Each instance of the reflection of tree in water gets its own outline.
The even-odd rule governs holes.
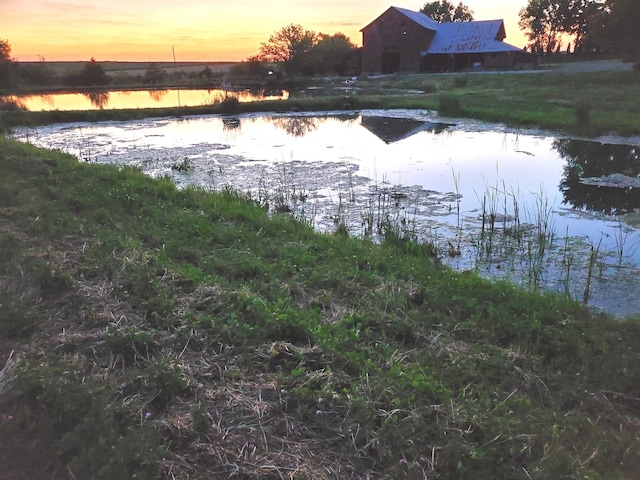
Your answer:
[[[92,92],[90,93],[86,93],[84,94],[90,101],[92,105],[101,110],[105,108],[109,102],[109,96],[110,96],[108,92]]]
[[[320,119],[316,117],[276,117],[271,119],[271,120],[276,127],[282,129],[288,134],[295,137],[301,137],[311,132],[316,130]]]
[[[622,214],[640,208],[640,188],[628,188],[586,184],[581,181],[587,178],[596,178],[605,177],[615,174],[620,174],[630,177],[636,177],[640,175],[640,152],[637,147],[626,145],[602,144],[597,142],[566,139],[559,139],[553,142],[553,148],[566,160],[567,164],[564,168],[564,177],[560,185],[565,202],[571,204],[575,208],[601,212],[605,214]]]
[[[165,89],[163,90],[149,90],[149,95],[154,102],[159,102],[166,96],[169,91],[170,90]]]
[[[0,97],[0,111],[12,111],[27,110],[25,102],[20,100],[17,96],[9,96],[7,97]]]
[[[330,120],[337,120],[343,122],[353,122],[358,116],[351,114],[338,114],[336,115],[332,115],[320,117],[293,116],[289,117],[272,117],[268,119],[278,128],[282,129],[290,135],[296,137],[301,137],[317,129],[319,125]]]
[[[241,127],[241,120],[237,118],[222,118],[223,130],[228,132],[233,131],[239,131]]]

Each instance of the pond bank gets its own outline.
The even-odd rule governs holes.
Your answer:
[[[20,138],[44,146],[68,151],[89,162],[133,166],[154,177],[167,175],[180,187],[195,185],[216,191],[229,187],[248,194],[274,213],[287,212],[327,233],[341,228],[352,235],[378,238],[391,227],[401,236],[434,245],[442,261],[460,270],[474,269],[491,278],[504,278],[530,287],[559,291],[617,315],[640,313],[639,306],[630,302],[640,289],[633,277],[640,267],[639,233],[623,222],[640,203],[638,188],[627,191],[590,184],[590,179],[634,170],[633,146],[593,142],[552,136],[544,132],[508,129],[503,126],[441,118],[431,112],[407,110],[330,111],[324,114],[256,114],[144,120],[129,123],[75,124],[25,131]],[[593,247],[596,251],[593,267],[587,260]],[[495,218],[487,230],[485,218]],[[599,274],[593,277],[594,265]]]
[[[134,169],[87,163],[63,154],[0,139],[0,357],[4,365],[0,374],[0,455],[4,478],[181,478],[187,480],[228,477],[377,478],[637,478],[640,457],[637,435],[640,375],[639,324],[593,314],[557,295],[536,295],[503,282],[486,282],[473,273],[456,273],[435,263],[430,248],[390,236],[380,245],[339,235],[319,235],[301,223],[266,212],[234,191],[209,192],[197,187],[179,189],[167,178],[152,179]]]

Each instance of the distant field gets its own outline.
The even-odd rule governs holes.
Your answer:
[[[179,70],[188,72],[193,71],[199,71],[208,66],[214,73],[227,71],[234,62],[130,62],[106,61],[100,63],[107,73],[117,73],[134,75],[143,74],[149,65],[152,63],[159,65],[168,72]],[[83,68],[86,62],[82,61],[66,62],[49,61],[45,63],[58,75],[80,72]],[[20,62],[25,65],[37,64],[40,62]]]

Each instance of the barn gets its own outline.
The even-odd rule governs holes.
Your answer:
[[[399,72],[406,73],[452,71],[461,71],[469,69],[514,69],[531,68],[536,62],[536,57],[521,49],[504,42],[506,34],[503,20],[438,23],[423,13],[397,7],[391,7],[362,29],[362,72],[366,74]]]

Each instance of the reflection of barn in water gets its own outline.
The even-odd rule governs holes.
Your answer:
[[[388,144],[404,139],[423,131],[430,131],[439,134],[450,126],[447,124],[429,122],[406,118],[401,118],[374,116],[363,116],[361,119],[361,125]]]

